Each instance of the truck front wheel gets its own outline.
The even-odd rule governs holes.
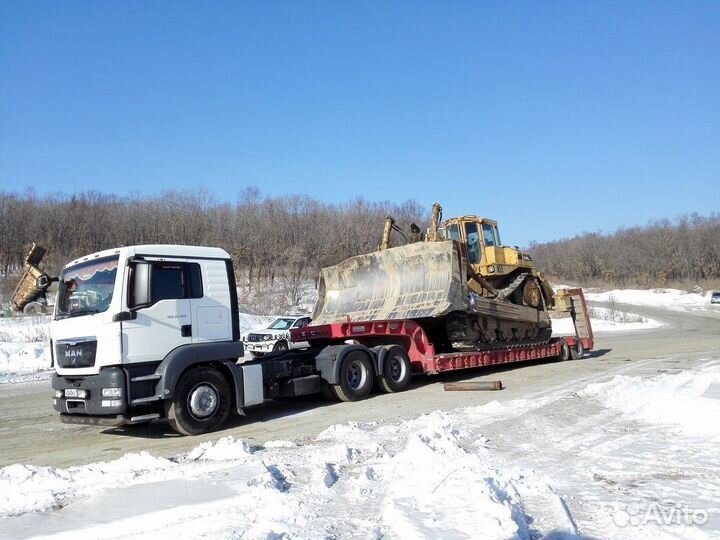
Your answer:
[[[339,372],[339,384],[333,385],[332,390],[340,401],[357,401],[363,399],[368,396],[373,386],[374,376],[374,370],[369,356],[361,351],[356,351],[351,352],[344,357]]]
[[[184,435],[197,435],[216,430],[226,421],[229,415],[231,406],[230,399],[230,389],[227,381],[217,370],[209,367],[199,367],[191,369],[184,374],[177,385],[172,399],[166,403],[166,415],[170,425],[177,432]]]

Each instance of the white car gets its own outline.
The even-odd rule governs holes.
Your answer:
[[[249,352],[254,356],[261,356],[267,353],[272,352],[286,350],[290,348],[300,348],[309,346],[309,342],[299,342],[293,343],[290,339],[290,328],[300,328],[309,325],[312,319],[308,316],[288,315],[280,317],[276,319],[266,327],[253,331],[246,336],[244,340],[245,350]]]

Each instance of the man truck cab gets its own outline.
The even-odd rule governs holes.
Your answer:
[[[124,247],[97,253],[75,260],[64,267],[59,277],[58,293],[51,329],[51,346],[56,373],[53,379],[54,406],[66,422],[115,425],[141,422],[167,415],[173,427],[189,434],[197,428],[226,418],[230,408],[220,394],[228,391],[228,381],[236,381],[242,391],[243,381],[258,376],[260,366],[247,366],[244,372],[235,362],[244,354],[240,339],[235,280],[230,256],[220,248],[162,245]],[[263,399],[242,395],[238,406]],[[180,406],[172,399],[178,392],[182,393]]]

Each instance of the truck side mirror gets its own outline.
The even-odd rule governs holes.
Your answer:
[[[150,263],[142,261],[136,261],[131,264],[130,270],[128,298],[128,307],[131,309],[138,309],[146,306],[151,303],[151,274],[152,266]]]

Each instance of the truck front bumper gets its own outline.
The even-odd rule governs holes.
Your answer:
[[[125,373],[121,368],[117,367],[102,368],[98,374],[76,377],[54,374],[52,379],[53,399],[53,408],[61,414],[63,422],[108,425],[120,425],[124,423],[123,417],[127,410],[127,389]]]

